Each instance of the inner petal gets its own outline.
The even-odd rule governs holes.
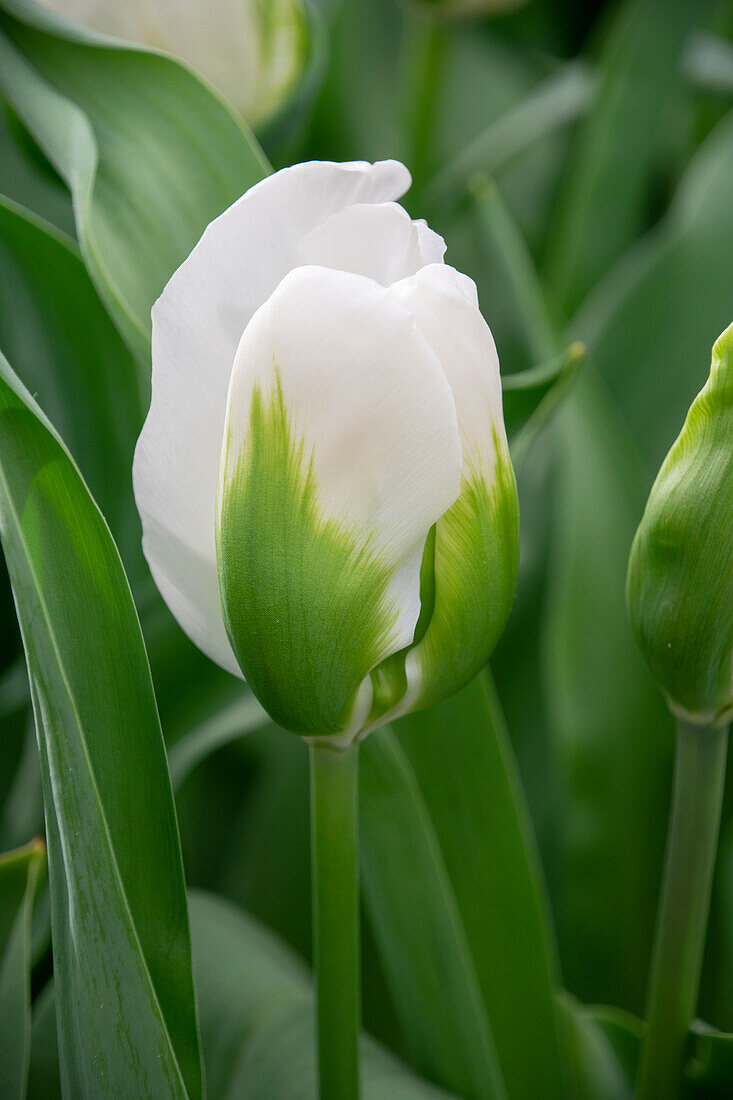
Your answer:
[[[366,276],[385,287],[412,275],[428,264],[442,263],[446,243],[422,221],[413,221],[403,207],[395,202],[378,204],[355,204],[335,212],[301,239],[299,246],[300,262]]]

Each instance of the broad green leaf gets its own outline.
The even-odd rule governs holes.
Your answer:
[[[710,346],[733,318],[733,222],[729,186],[733,173],[733,112],[729,112],[705,141],[684,174],[671,210],[656,230],[641,241],[614,266],[576,316],[568,331],[582,339],[613,393],[648,464],[649,483],[678,432],[689,406],[706,379]]]
[[[33,905],[39,873],[44,865],[45,850],[42,841],[35,840],[25,847],[0,856],[0,1095],[6,1100],[24,1100],[28,1077],[31,1031],[30,979],[31,965],[31,928]]]
[[[68,1095],[93,1098],[116,1095],[202,1096],[202,1083],[185,896],[176,822],[161,733],[140,628],[120,560],[108,530],[67,450],[5,361],[0,358],[0,532],[14,592],[29,669],[42,766],[50,874],[55,973],[60,1004],[62,1078]]]
[[[269,171],[258,145],[232,110],[187,68],[168,57],[107,39],[73,26],[31,0],[2,0],[0,7],[0,87],[17,114],[71,190],[81,251],[95,285],[126,341],[144,364],[148,360],[151,305],[172,273],[186,257],[209,222]]]
[[[25,207],[29,208],[67,234],[74,234],[74,220],[70,197],[67,188],[18,119],[13,110],[0,96],[0,193]]]
[[[544,642],[545,679],[558,788],[556,827],[558,831],[555,911],[567,986],[584,1000],[609,1002],[637,1011],[642,1003],[660,875],[667,809],[673,733],[668,711],[638,652],[627,619],[624,596],[628,552],[644,503],[643,484],[632,446],[596,376],[586,372],[556,420],[559,463],[555,523]]]
[[[0,198],[0,346],[69,446],[116,536],[126,536],[128,547],[139,540],[139,523],[133,513],[130,476],[133,448],[143,417],[135,365],[99,300],[73,242],[51,226],[11,202]]]
[[[229,902],[194,891],[190,903],[196,981],[200,1007],[209,1100],[317,1100],[313,998],[310,976],[299,959],[267,930]],[[419,1078],[371,1040],[363,1038],[362,1079],[364,1100],[449,1100],[449,1094]]]
[[[373,805],[364,790],[363,818],[383,820],[382,848],[364,852],[370,862],[372,878],[382,870],[388,847],[404,884],[426,859],[420,849],[433,834],[465,939],[466,947],[489,1022],[508,1097],[564,1097],[555,1006],[559,969],[543,879],[531,826],[501,710],[490,675],[486,671],[455,697],[432,709],[403,718],[394,728],[405,756],[401,774],[393,767],[393,804]],[[384,899],[386,914],[375,916],[376,928],[392,925],[391,951],[407,955],[411,941],[422,932],[423,948],[433,955],[443,954],[438,923],[431,927],[430,892],[440,884],[420,886],[427,896],[421,907],[421,928],[410,929],[409,921],[419,906],[395,877],[391,884],[394,892]],[[397,813],[396,804],[406,799],[412,788],[418,790],[430,819],[423,837],[418,830],[419,819],[388,836],[387,829]],[[417,991],[413,992],[414,1029],[424,1029],[423,1041],[429,1041],[424,1013],[414,1013]],[[446,987],[441,994],[450,1012],[450,989]],[[421,876],[426,880],[431,872],[429,864]],[[404,922],[401,942],[397,920]],[[368,741],[363,755],[370,760]]]
[[[361,752],[361,798],[360,829],[361,859],[367,908],[412,1061],[424,1073],[471,1100],[507,1096],[476,967],[443,853],[415,774],[394,733],[387,726],[366,739]]]
[[[566,171],[566,178],[551,235],[548,264],[548,278],[558,300],[568,310],[575,309],[586,293],[644,226],[653,172],[658,161],[661,123],[676,83],[673,78],[688,33],[707,6],[698,0],[623,0],[604,45],[594,102],[579,132]]]

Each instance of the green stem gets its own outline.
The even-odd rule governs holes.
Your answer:
[[[321,1100],[358,1100],[359,1094],[360,966],[358,858],[357,847],[358,776],[358,744],[342,750],[320,743],[310,745],[311,779],[311,825],[314,943],[314,957],[317,979],[318,1062]]]
[[[664,874],[649,983],[647,1011],[648,1030],[641,1056],[638,1081],[638,1100],[675,1100],[680,1090],[686,1036],[696,1010],[722,802],[727,744],[727,727],[695,726],[679,720],[678,726],[674,786]]]

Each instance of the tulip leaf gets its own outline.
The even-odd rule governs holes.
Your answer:
[[[510,440],[510,450],[515,469],[521,465],[529,449],[539,433],[566,395],[585,356],[585,346],[577,341],[569,346],[566,351],[541,366],[505,376],[502,380],[504,415]]]
[[[74,234],[74,219],[69,193],[65,185],[51,167],[9,105],[0,94],[0,193],[25,207],[29,208],[68,235]]]
[[[557,418],[558,463],[556,508],[544,637],[545,683],[559,793],[555,914],[568,987],[586,1001],[607,1001],[638,1012],[642,1004],[657,897],[667,813],[673,733],[668,711],[638,652],[627,617],[624,596],[628,553],[644,503],[643,485],[634,450],[597,377],[586,370]]]
[[[63,443],[4,360],[0,359],[0,531],[26,649],[42,767],[50,875],[55,974],[60,1002],[61,1063],[65,1092],[81,1099],[117,1095],[201,1097],[202,1081],[181,855],[162,738],[140,627],[120,560],[105,523]]]
[[[179,739],[169,750],[169,765],[174,789],[180,787],[191,772],[201,761],[213,752],[250,732],[271,724],[271,719],[253,695],[245,694],[243,698],[237,699],[223,707]]]
[[[664,0],[623,0],[605,42],[594,101],[579,131],[566,171],[566,177],[551,234],[547,274],[556,297],[567,310],[575,309],[585,294],[643,227],[653,173],[659,158],[661,121],[676,85],[670,77],[678,65],[687,36],[707,6],[699,0],[679,0],[671,6]]]
[[[533,442],[565,395],[585,354],[585,346],[575,340],[561,353],[555,324],[550,316],[535,265],[524,237],[506,205],[496,184],[487,177],[472,181],[471,190],[486,269],[491,271],[493,283],[502,288],[502,325],[508,325],[520,356],[539,365],[502,375],[503,409],[515,468],[521,466]]]
[[[74,456],[118,539],[126,537],[126,546],[139,542],[139,525],[133,511],[129,472],[135,442],[143,416],[135,365],[98,298],[73,241],[26,210],[0,196],[0,345],[29,389],[60,432]]]
[[[401,1025],[413,1061],[420,1071],[471,1100],[506,1096],[486,1008],[457,901],[428,809],[411,765],[392,730],[385,727],[368,737],[360,753],[360,843],[366,902]]]
[[[691,1083],[690,1090],[692,1097],[710,1100],[730,1096],[733,1089],[733,1034],[719,1031],[699,1019],[691,1025],[691,1053],[685,1067],[685,1074]]]
[[[209,1100],[269,1100],[276,1096],[291,1100],[317,1100],[313,997],[310,975],[295,954],[255,920],[229,902],[194,891],[190,903],[195,968],[200,1007]],[[362,1040],[362,1079],[364,1100],[449,1100],[449,1094],[423,1080],[367,1037]]]
[[[580,63],[570,63],[536,85],[516,104],[492,122],[431,179],[422,194],[427,205],[443,212],[453,206],[467,192],[472,176],[477,172],[494,174],[510,163],[548,134],[574,122],[586,112],[591,102],[596,83],[592,73]]]
[[[568,994],[562,993],[559,1002],[570,1094],[574,1100],[633,1100],[634,1090],[635,1065],[643,1025],[633,1017],[618,1010],[583,1006]]]
[[[648,464],[649,484],[676,436],[693,399],[705,382],[711,345],[733,317],[733,220],[731,216],[730,183],[733,173],[733,112],[729,112],[709,135],[687,168],[668,214],[654,231],[637,243],[611,270],[586,301],[568,330],[586,342],[590,354],[613,393]]]
[[[559,971],[547,900],[532,829],[499,704],[490,676],[485,672],[448,702],[400,720],[395,729],[403,755],[401,774],[393,767],[392,804],[371,805],[368,787],[363,793],[365,817],[384,821],[381,849],[367,850],[373,873],[385,874],[388,846],[401,877],[385,883],[384,912],[374,919],[378,934],[381,925],[386,967],[389,971],[387,947],[403,967],[408,944],[419,937],[414,925],[415,913],[420,911],[429,974],[436,974],[434,957],[447,951],[439,924],[433,923],[429,866],[419,877],[420,845],[437,844],[440,874],[445,876],[465,940],[465,947],[491,1030],[508,1096],[564,1097],[555,1002]],[[388,835],[386,830],[412,789],[419,794],[429,821],[421,838],[418,817]],[[406,1005],[425,1044],[430,1042],[428,1012],[417,1014]],[[427,897],[422,903],[405,889],[407,883],[419,878]],[[456,1011],[448,986],[441,989],[443,1011]],[[418,990],[403,994],[417,1004]],[[393,996],[398,1004],[397,980],[393,980]],[[459,1050],[466,1057],[465,1037]],[[369,761],[369,742],[363,754]],[[400,1022],[407,1028],[404,1012]]]
[[[0,1095],[6,1100],[25,1100],[30,1053],[31,1019],[30,989],[32,912],[39,874],[44,864],[45,849],[41,841],[36,840],[24,847],[0,856]]]
[[[485,175],[472,180],[471,191],[479,238],[484,245],[487,265],[491,267],[495,282],[505,288],[506,300],[504,308],[509,315],[512,326],[527,350],[529,361],[536,364],[552,359],[558,352],[557,336],[546,306],[544,294],[527,244],[515,220],[504,202],[500,191],[495,182]]]
[[[132,350],[145,363],[149,355],[150,309],[171,274],[187,256],[209,222],[269,171],[263,154],[239,118],[212,89],[172,58],[99,36],[76,27],[31,0],[0,0],[0,86],[17,114],[71,191],[82,255],[102,299]]]

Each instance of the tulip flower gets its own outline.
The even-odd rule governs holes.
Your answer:
[[[643,1100],[664,1096],[673,1100],[678,1094],[689,1024],[695,1015],[724,786],[728,726],[733,712],[733,324],[722,334],[714,346],[709,380],[693,403],[682,430],[664,462],[654,484],[631,551],[627,588],[629,608],[636,639],[678,722],[674,789],[665,870],[648,995],[648,1031],[640,1062],[638,1096]]]
[[[212,659],[247,682],[278,724],[297,733],[345,744],[401,713],[444,699],[473,677],[486,661],[505,623],[516,582],[518,517],[515,486],[503,423],[498,358],[471,280],[443,263],[444,242],[422,222],[413,222],[395,201],[409,185],[408,171],[393,161],[373,165],[310,163],[283,170],[259,183],[210,225],[153,308],[152,403],[135,455],[134,481],[148,561],[161,593],[184,630]]]
[[[210,225],[153,308],[152,403],[135,454],[134,481],[148,562],[161,593],[184,630],[214,660],[247,682],[275,721],[311,740],[314,918],[321,1100],[354,1100],[358,1095],[359,970],[357,840],[357,755],[359,739],[390,718],[444,698],[472,678],[487,659],[508,615],[516,577],[518,532],[516,489],[503,423],[498,358],[471,280],[443,263],[444,242],[422,222],[413,222],[397,201],[410,184],[409,172],[397,162],[337,164],[315,162],[283,170],[256,185]]]
[[[306,18],[303,0],[215,0],[147,0],[143,3],[126,0],[44,0],[47,6],[74,22],[104,33],[167,52],[187,63],[210,81],[232,104],[250,125],[257,125],[270,117],[287,98],[302,71],[307,48]]]

